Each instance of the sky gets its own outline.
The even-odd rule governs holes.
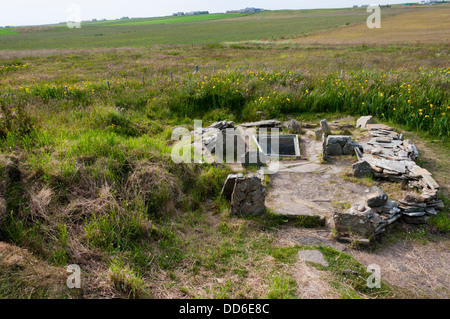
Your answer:
[[[79,10],[78,16],[83,20],[100,19],[116,19],[126,16],[131,17],[153,17],[170,15],[175,12],[202,11],[207,11],[211,13],[222,12],[250,7],[262,8],[270,10],[285,9],[301,9],[351,7],[357,4],[387,4],[404,3],[408,0],[395,1],[381,0],[317,0],[313,1],[293,0],[192,0],[118,0],[0,0],[0,26],[15,26],[48,24],[71,21],[76,21],[77,9],[70,9],[72,4],[76,5]]]

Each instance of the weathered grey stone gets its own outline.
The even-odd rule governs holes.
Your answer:
[[[352,142],[356,144],[357,145],[355,142],[353,142],[350,136],[340,135],[331,135],[327,137],[327,145],[338,144],[342,147],[344,147],[347,143]]]
[[[388,197],[385,192],[380,189],[380,188],[376,186],[373,186],[367,190],[366,191],[366,195],[367,205],[371,207],[380,207],[386,204]]]
[[[242,127],[274,127],[279,126],[281,122],[276,120],[264,120],[266,121],[262,121],[246,123],[241,124]]]
[[[352,141],[347,143],[346,143],[344,147],[342,149],[343,155],[354,155],[355,153],[355,147],[359,147],[360,146],[356,143]]]
[[[296,134],[301,134],[302,132],[302,124],[301,122],[294,119],[284,123],[283,126],[284,127],[290,132]]]
[[[341,145],[336,143],[337,144],[330,144],[326,146],[326,152],[328,156],[338,156],[343,155],[343,151]]]
[[[365,129],[367,128],[367,124],[374,124],[375,122],[372,116],[363,116],[359,118],[356,123],[356,128],[360,128]]]
[[[379,167],[383,169],[386,169],[390,171],[395,171],[401,174],[405,174],[406,172],[406,165],[404,161],[396,161],[384,159],[378,159],[372,158],[374,159],[367,159],[368,162],[372,165]]]
[[[322,131],[321,129],[317,129],[313,132],[315,132],[315,136],[316,140],[320,140],[322,137]]]
[[[224,120],[224,121],[217,122],[210,125],[209,128],[216,128],[221,130],[223,129],[230,128],[234,127],[234,122],[232,121],[228,121]]]
[[[412,217],[404,215],[403,216],[403,221],[408,224],[412,224],[417,225],[427,224],[429,218],[428,216]]]
[[[222,195],[229,200],[231,200],[231,197],[234,189],[235,183],[237,178],[242,178],[244,177],[243,174],[229,174],[227,178],[221,192],[221,196]]]
[[[395,130],[393,128],[383,124],[367,124],[366,127],[369,130],[384,130],[391,131]]]
[[[329,264],[325,259],[322,253],[318,250],[303,250],[299,252],[299,256],[302,260],[320,264],[325,267],[329,267]]]
[[[354,177],[361,178],[369,176],[373,176],[373,172],[372,168],[368,162],[366,161],[361,161],[363,162],[359,162],[352,165],[352,168]]]
[[[230,215],[235,216],[261,216],[266,213],[265,200],[265,188],[262,184],[260,178],[256,177],[249,178],[237,178],[235,184],[231,199],[230,210]]]
[[[421,217],[426,215],[425,209],[424,211],[413,211],[409,212],[403,211],[403,215],[410,217]]]
[[[377,137],[375,140],[376,142],[381,143],[390,143],[394,140],[390,137]]]
[[[386,215],[390,218],[400,213],[401,211],[400,207],[399,209],[399,205],[396,201],[388,200],[383,206],[375,207],[372,208],[375,213],[382,215]]]
[[[322,132],[326,134],[326,135],[330,135],[331,133],[331,131],[326,120],[325,119],[321,121],[320,120],[320,124]]]
[[[362,236],[366,238],[370,238],[375,232],[375,230],[378,225],[377,223],[373,221],[373,214],[372,216],[366,212],[358,213],[356,208],[351,208],[349,211],[341,213],[339,212],[334,215],[334,220],[335,228],[338,233],[351,234],[356,234]]]
[[[436,181],[429,175],[423,175],[422,177],[422,181],[425,182],[428,187],[432,189],[438,189],[440,188]]]

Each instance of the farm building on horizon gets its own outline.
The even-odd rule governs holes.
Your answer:
[[[209,11],[193,11],[191,12],[181,12],[173,13],[173,16],[184,16],[201,15],[208,15],[209,13]]]
[[[225,13],[257,13],[263,11],[263,9],[262,8],[246,7],[248,8],[237,10],[229,10]]]

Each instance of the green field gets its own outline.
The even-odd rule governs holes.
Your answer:
[[[148,46],[162,44],[183,45],[248,41],[270,41],[288,39],[323,30],[327,30],[342,26],[364,22],[368,17],[365,9],[356,9],[300,10],[292,11],[270,11],[249,15],[212,15],[181,17],[169,17],[163,18],[103,21],[83,23],[81,29],[69,29],[62,25],[58,26],[16,28],[15,31],[21,34],[0,37],[0,50],[55,49],[66,49],[108,47],[131,47]],[[393,7],[386,9],[383,15],[387,16],[415,8],[408,9]]]
[[[363,24],[368,16],[364,9],[278,11],[206,21],[188,21],[177,18],[91,22],[72,30],[59,26],[16,28],[16,34],[0,35],[0,298],[78,298],[144,298],[302,298],[302,290],[296,283],[298,251],[305,249],[319,249],[330,264],[329,268],[310,268],[321,274],[335,298],[396,298],[417,296],[405,288],[393,286],[383,279],[382,289],[367,289],[365,267],[346,252],[337,251],[327,246],[303,245],[285,246],[278,236],[289,229],[284,219],[271,215],[259,218],[233,218],[228,213],[229,202],[219,195],[232,166],[211,164],[175,164],[171,159],[173,129],[181,125],[192,131],[194,119],[201,119],[205,127],[218,120],[241,122],[276,118],[283,121],[293,119],[315,124],[324,118],[355,124],[355,118],[369,114],[403,132],[418,145],[421,154],[420,165],[432,172],[441,188],[447,207],[420,233],[429,232],[430,241],[446,244],[450,228],[448,198],[450,187],[450,56],[449,43],[441,38],[431,43],[405,43],[395,40],[384,44],[362,42],[350,45],[296,43],[293,38],[306,34],[325,34],[328,39],[347,30],[347,24]],[[69,264],[81,264],[83,271],[83,289],[67,291],[65,267]],[[429,9],[392,6],[385,14],[402,24],[406,23],[402,13]],[[410,229],[397,231],[408,238],[412,237]],[[300,223],[299,229],[306,231],[310,225]],[[195,66],[200,66],[200,74],[192,74]],[[359,272],[359,277],[348,273],[348,269]],[[416,242],[412,239],[405,244],[409,247]],[[245,175],[253,172],[244,168]]]
[[[0,28],[0,36],[7,35],[11,35],[16,34],[18,33],[14,31],[10,28]]]

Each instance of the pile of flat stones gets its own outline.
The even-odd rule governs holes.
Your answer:
[[[376,186],[374,186],[365,191],[365,198],[359,202],[351,206],[349,210],[341,213],[336,213],[334,216],[334,221],[336,230],[341,236],[347,236],[356,235],[364,239],[371,239],[385,231],[386,227],[394,223],[402,217],[402,212],[397,202],[388,199],[388,197],[386,193]]]
[[[372,138],[366,143],[362,143],[362,152],[360,148],[354,148],[359,161],[353,165],[353,172],[355,177],[373,176],[379,178],[394,181],[407,183],[411,189],[418,188],[422,193],[419,197],[407,196],[399,202],[399,207],[406,217],[405,220],[415,223],[422,223],[426,222],[425,216],[433,215],[443,209],[443,203],[439,196],[439,186],[433,178],[431,173],[417,165],[415,161],[419,155],[417,148],[409,139],[405,140],[403,134],[396,133],[392,128],[382,124],[374,124],[371,116],[360,118],[357,122],[357,126],[368,130]]]
[[[224,141],[225,141],[226,129],[230,128],[234,128],[234,122],[225,120],[211,124],[208,128],[200,128],[190,133],[201,141],[198,149],[202,149],[202,153],[205,148],[210,152],[215,153],[217,141],[220,132],[221,134],[222,132]]]

